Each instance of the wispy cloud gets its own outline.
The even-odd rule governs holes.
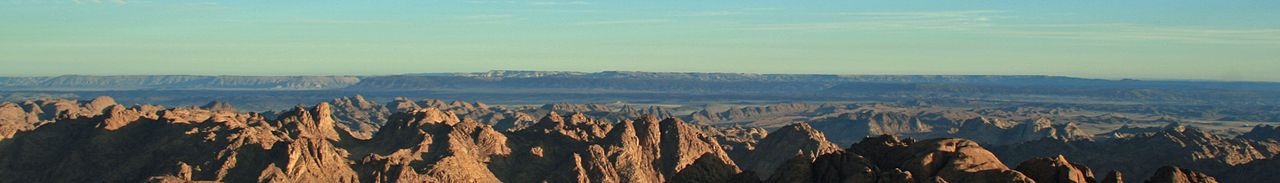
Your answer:
[[[586,5],[592,3],[585,1],[524,1],[502,0],[468,0],[467,3],[478,4],[522,4],[538,6],[550,6],[573,5]]]
[[[747,30],[784,31],[827,31],[850,30],[944,30],[953,31],[968,30],[989,27],[991,19],[1002,17],[999,11],[984,11],[957,11],[935,12],[844,12],[831,14],[836,21],[793,23],[743,23],[736,29]]]
[[[594,21],[580,22],[576,25],[636,25],[655,24],[659,24],[671,22],[671,20],[667,19],[636,19],[634,20],[616,20]]]
[[[403,22],[387,21],[380,21],[358,20],[351,20],[329,19],[297,19],[292,22],[307,24],[328,25],[395,25],[404,24]]]
[[[1003,14],[1003,11],[991,10],[968,10],[966,11],[935,11],[913,12],[844,12],[836,13],[836,15],[878,18],[890,18],[909,19],[932,18],[967,18],[989,16]]]
[[[589,2],[583,1],[534,1],[528,3],[532,5],[545,6],[551,6],[570,5],[583,5],[590,4]]]
[[[470,23],[481,24],[492,24],[510,22],[514,21],[518,21],[526,19],[525,17],[518,16],[510,14],[482,14],[480,15],[472,15],[459,17],[460,20],[465,21]]]
[[[835,21],[796,23],[738,23],[735,29],[742,30],[771,31],[881,31],[904,30],[944,31],[961,32],[999,36],[1038,38],[1095,40],[1104,41],[1172,41],[1220,44],[1280,44],[1280,29],[1274,28],[1267,29],[1184,27],[1123,23],[1101,24],[1035,24],[1019,23],[1001,20],[1018,18],[1003,11],[987,10],[967,11],[905,12],[845,12],[833,14]]]
[[[394,21],[382,21],[360,20],[329,19],[319,18],[303,18],[301,19],[292,19],[270,20],[246,19],[227,19],[219,20],[217,21],[228,23],[259,24],[271,24],[275,25],[282,24],[305,25],[334,26],[353,26],[376,25],[408,25],[404,22]]]
[[[690,11],[682,13],[677,13],[673,16],[680,17],[719,17],[728,16],[751,15],[769,13],[780,9],[782,8],[766,7],[753,7],[751,8],[735,8],[715,10]]]
[[[707,17],[726,16],[741,15],[746,14],[746,13],[742,11],[728,10],[720,10],[718,11],[703,11],[691,12],[680,15],[680,16],[691,17]]]
[[[72,3],[79,4],[99,4],[108,3],[120,5],[128,4],[129,2],[126,0],[105,0],[107,1],[101,0],[72,0]]]
[[[1017,25],[1001,26],[1001,28],[990,31],[989,33],[998,35],[1039,38],[1059,38],[1064,39],[1136,41],[1149,40],[1172,41],[1224,44],[1280,44],[1280,29],[1245,29],[1161,26],[1132,24],[1057,24],[1055,25]]]

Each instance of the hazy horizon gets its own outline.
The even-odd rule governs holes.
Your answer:
[[[0,21],[6,22],[0,38],[0,76],[109,75],[383,75],[444,72],[479,72],[494,70],[708,72],[865,75],[1042,75],[1108,79],[1205,80],[1224,81],[1280,81],[1280,22],[1280,1],[1207,2],[1203,1],[1046,2],[1000,1],[981,3],[953,2],[743,2],[739,3],[683,2],[676,8],[665,2],[574,1],[463,1],[455,2],[385,1],[317,1],[313,2],[68,0],[64,1],[0,0]]]
[[[762,73],[740,72],[709,72],[687,71],[647,71],[625,70],[572,71],[564,70],[528,70],[494,69],[496,70],[476,71],[442,72],[419,72],[403,73],[381,74],[312,74],[290,75],[247,75],[225,74],[70,74],[48,75],[0,75],[0,77],[47,77],[70,76],[158,76],[163,75],[186,76],[246,76],[250,77],[299,76],[341,76],[364,77],[427,74],[481,73],[496,71],[522,71],[545,72],[573,72],[588,73],[611,72],[641,72],[664,73],[698,73],[721,74],[749,74],[778,75],[824,75],[847,76],[1032,76],[1061,77],[1085,79],[1116,80],[1170,81],[1215,82],[1251,82],[1280,83],[1280,81],[1227,80],[1201,79],[1181,79],[1159,78],[1144,78],[1122,77],[1118,78],[1090,77],[1059,75],[1029,74],[1007,74],[1003,75],[983,74],[843,74],[821,73]]]

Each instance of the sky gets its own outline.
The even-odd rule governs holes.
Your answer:
[[[531,1],[329,0],[293,1],[225,0],[0,0],[0,76],[185,74],[202,75],[379,75],[437,72],[478,72],[492,70],[621,71],[866,74],[1050,75],[1098,78],[1258,81],[1280,81],[1280,1],[1266,0],[1205,1],[1201,0],[1059,1],[736,1]]]

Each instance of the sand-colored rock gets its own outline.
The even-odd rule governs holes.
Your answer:
[[[814,158],[841,150],[838,146],[826,140],[825,135],[810,126],[806,123],[797,123],[777,129],[759,142],[755,149],[736,159],[744,169],[752,171],[760,175],[774,175],[775,169],[779,168],[784,163],[795,157],[800,156]]]
[[[1067,161],[1065,157],[1060,155],[1052,158],[1038,158],[1025,161],[1020,164],[1014,169],[1039,183],[1091,183],[1096,182],[1092,172],[1088,167]]]
[[[1164,166],[1157,170],[1153,176],[1146,181],[1146,183],[1217,183],[1217,179],[1200,172],[1173,166]]]

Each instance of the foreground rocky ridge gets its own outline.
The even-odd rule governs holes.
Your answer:
[[[1256,177],[1271,176],[1264,174],[1248,175],[1242,172],[1276,171],[1274,169],[1264,170],[1260,167],[1274,166],[1274,159],[1280,152],[1280,143],[1272,139],[1256,140],[1245,136],[1232,138],[1211,134],[1200,129],[1191,127],[1171,127],[1156,132],[1144,133],[1130,137],[1092,141],[1075,141],[1041,140],[1018,144],[993,147],[992,149],[1005,161],[1021,161],[1038,157],[1050,156],[1059,154],[1083,164],[1106,170],[1117,170],[1126,175],[1147,176],[1155,176],[1160,174],[1163,165],[1175,165],[1204,171],[1209,175],[1215,175],[1221,177],[1249,177],[1240,180],[1255,180],[1237,182],[1256,182]],[[1271,177],[1267,182],[1277,181]]]
[[[687,123],[680,119],[645,115],[627,119],[613,113],[600,113],[590,105],[550,105],[541,107],[546,113],[534,121],[501,129],[502,120],[474,120],[495,114],[481,103],[429,101],[410,103],[386,116],[371,114],[339,114],[345,108],[382,110],[358,97],[310,106],[301,106],[271,115],[235,112],[234,107],[216,103],[202,107],[166,108],[142,105],[126,107],[105,97],[87,101],[55,100],[0,104],[0,129],[13,129],[0,144],[0,182],[138,182],[145,181],[304,182],[1093,182],[1124,179],[1117,172],[1096,178],[1093,170],[1108,171],[1120,169],[1090,169],[1091,160],[1080,161],[1067,151],[1065,156],[1033,155],[1025,161],[1003,161],[974,139],[942,138],[918,141],[885,135],[864,139],[846,148],[829,141],[823,132],[805,123],[790,124],[768,134],[756,129],[706,127]],[[1231,155],[1246,144],[1256,149],[1263,145],[1255,141],[1233,141],[1187,131],[1166,136],[1179,138],[1185,144],[1201,144],[1213,153],[1173,154],[1194,157],[1222,155],[1212,159],[1238,163],[1227,167],[1249,171],[1266,171],[1273,151],[1243,151],[1245,155]],[[1234,175],[1221,180],[1270,181],[1267,177],[1196,171],[1208,169],[1168,167],[1153,171],[1151,181],[1215,182],[1214,175]],[[378,130],[360,138],[344,120],[375,124]],[[1166,166],[1160,162],[1142,162],[1144,166]],[[579,110],[565,115],[556,111]],[[1006,162],[1019,162],[1016,167],[1007,166]],[[1205,144],[1196,139],[1215,139]]]

